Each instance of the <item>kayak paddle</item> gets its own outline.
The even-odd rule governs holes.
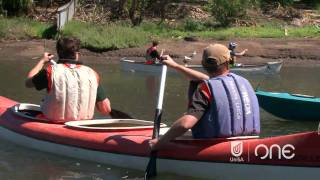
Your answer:
[[[162,69],[160,87],[158,97],[158,102],[157,107],[155,113],[154,121],[154,125],[152,139],[158,138],[159,136],[160,125],[162,112],[162,108],[163,100],[165,85],[167,69],[167,67],[166,65],[162,65]],[[145,179],[148,179],[157,175],[156,165],[157,151],[151,151],[150,156],[150,157],[145,173]]]

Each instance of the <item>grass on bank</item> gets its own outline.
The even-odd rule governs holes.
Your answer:
[[[189,36],[195,36],[201,38],[210,38],[222,40],[233,38],[270,38],[303,37],[320,37],[320,29],[315,26],[295,27],[287,27],[287,36],[285,35],[285,31],[283,26],[271,24],[267,24],[262,26],[250,27],[213,28],[208,28],[198,31],[189,31],[181,27],[171,27],[164,24],[148,23],[144,23],[137,27],[132,27],[122,24],[98,25],[94,25],[86,23],[76,22],[70,22],[65,28],[62,34],[66,36],[75,36],[80,38],[84,46],[90,49],[97,50],[116,49],[121,48],[141,46],[149,42],[152,36],[158,39],[177,38],[181,38]]]
[[[51,29],[51,25],[47,23],[43,23],[32,20],[25,18],[1,18],[0,16],[0,38],[3,39],[7,40],[14,39],[20,39],[41,38],[46,38],[50,32],[47,32]]]
[[[123,25],[119,24],[97,25],[89,23],[85,23],[77,21],[72,21],[66,25],[62,32],[62,36],[74,36],[80,38],[83,46],[96,51],[103,50],[118,49],[120,48],[135,47],[143,45],[149,42],[149,32],[139,31],[138,29]]]
[[[294,27],[288,26],[287,29],[287,35],[285,35],[285,30],[284,26],[278,23],[267,23],[255,26],[249,27],[239,27],[217,28],[211,28],[198,22],[200,24],[194,23],[192,24],[196,27],[194,29],[190,29],[190,26],[183,24],[179,26],[171,27],[167,25],[163,24],[158,25],[154,23],[143,23],[140,27],[142,30],[158,36],[164,38],[168,38],[172,37],[175,38],[180,37],[195,36],[201,38],[210,38],[222,40],[233,38],[278,38],[295,37],[299,38],[304,37],[320,37],[320,29],[315,26]]]
[[[146,22],[137,27],[131,27],[130,24],[125,22],[111,23],[107,25],[98,25],[90,23],[86,23],[77,21],[72,21],[67,24],[61,34],[63,36],[74,36],[80,38],[83,47],[96,51],[103,51],[107,50],[131,47],[138,47],[146,44],[150,42],[151,38],[163,39],[174,38],[178,39],[189,36],[195,36],[203,39],[208,38],[223,40],[234,38],[264,38],[309,37],[320,37],[320,29],[315,26],[295,27],[287,27],[288,36],[285,36],[285,31],[282,25],[275,23],[270,23],[258,26],[248,27],[213,28],[203,23],[186,21],[180,24],[173,25],[168,23],[159,24],[151,22]],[[0,18],[0,39],[21,39],[40,38],[57,37],[53,29],[53,26],[48,24],[39,22],[24,18],[11,18],[13,19]]]

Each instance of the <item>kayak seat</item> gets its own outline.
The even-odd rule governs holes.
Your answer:
[[[37,121],[48,122],[48,121],[45,117],[41,111],[41,109],[39,105],[33,104],[24,103],[20,103],[12,107],[11,110],[13,113],[19,116],[24,117],[29,120],[33,120]]]
[[[27,116],[34,117],[38,117],[42,115],[43,115],[42,112],[34,110],[20,110],[19,112],[26,115]]]

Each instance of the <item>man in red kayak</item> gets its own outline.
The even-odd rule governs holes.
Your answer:
[[[167,133],[163,135],[160,139],[154,139],[149,142],[153,150],[159,149],[165,144],[177,137],[182,135],[191,128],[193,138],[215,138],[248,135],[256,135],[260,133],[260,118],[258,101],[254,91],[247,79],[229,72],[230,51],[226,46],[219,44],[213,44],[204,49],[203,53],[202,64],[208,75],[188,68],[175,62],[169,55],[163,56],[163,63],[186,75],[192,80],[200,81],[195,90],[191,91],[191,95],[187,113],[177,120],[172,126]]]
[[[146,57],[146,61],[145,63],[149,65],[154,64],[158,61],[160,60],[160,56],[158,51],[157,49],[158,43],[159,45],[158,41],[154,41],[153,40],[152,45],[151,47],[147,49],[145,57]]]
[[[99,112],[106,115],[110,113],[111,109],[110,102],[103,89],[99,84],[99,75],[92,69],[82,64],[79,60],[80,40],[75,38],[62,38],[57,41],[56,47],[59,58],[58,62],[50,64],[49,63],[53,57],[53,55],[46,52],[41,60],[32,68],[28,74],[26,82],[26,87],[30,88],[34,88],[38,90],[47,89],[47,93],[41,106],[41,109],[44,117],[52,121],[58,122],[62,122],[75,120],[92,119],[94,114],[95,106]]]

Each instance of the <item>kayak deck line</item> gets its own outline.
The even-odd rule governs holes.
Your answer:
[[[90,120],[70,121],[65,123],[66,126],[71,128],[75,128],[80,130],[91,131],[113,131],[111,130],[117,131],[124,130],[128,130],[133,129],[131,130],[144,129],[152,129],[153,127],[153,122],[149,121],[134,119],[100,119],[96,120]],[[167,127],[165,124],[161,123],[161,128]]]
[[[273,92],[257,90],[256,93],[261,96],[273,97],[277,98],[286,99],[301,100],[303,101],[318,102],[320,103],[320,97],[312,96],[313,95],[297,94],[292,94],[284,92]]]

